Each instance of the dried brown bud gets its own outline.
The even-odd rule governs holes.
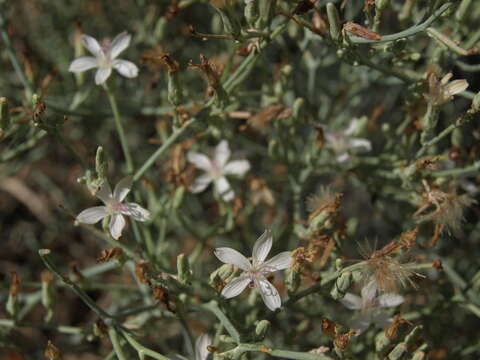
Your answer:
[[[179,66],[177,62],[171,58],[169,54],[165,53],[160,56],[160,58],[167,67],[169,72],[172,73],[178,72],[179,70]]]
[[[392,322],[385,330],[385,335],[388,339],[393,340],[397,338],[398,334],[398,329],[401,324],[408,324],[413,326],[413,324],[399,315],[395,315]]]
[[[337,324],[335,322],[331,320],[326,318],[322,318],[321,321],[321,328],[323,333],[328,336],[333,338],[335,337]]]
[[[372,40],[380,40],[381,36],[379,34],[360,25],[352,22],[348,22],[343,25],[343,29],[346,31],[351,33],[356,36],[367,39]]]
[[[43,283],[50,283],[54,280],[54,276],[51,272],[47,270],[43,270],[40,275],[41,281]]]
[[[100,256],[96,260],[97,263],[106,262],[112,260],[120,260],[123,255],[123,251],[122,249],[118,247],[113,247],[115,248],[109,248],[102,250]]]
[[[44,354],[46,359],[49,360],[59,360],[61,359],[61,355],[59,349],[49,340],[48,340],[46,349],[45,350]]]
[[[145,284],[150,285],[151,283],[150,279],[148,278],[149,264],[146,262],[140,262],[142,263],[137,263],[135,266],[135,273],[137,277],[138,280],[143,284]]]
[[[444,271],[441,260],[439,259],[437,259],[432,262],[432,267],[436,269],[437,271],[442,272]]]
[[[197,69],[201,71],[204,75],[206,79],[209,86],[214,90],[218,89],[220,86],[220,77],[216,70],[214,65],[202,54],[200,54],[200,64],[194,64],[191,60],[189,63],[189,69]]]
[[[11,281],[9,290],[9,294],[12,296],[17,296],[20,291],[21,287],[21,279],[16,272],[12,272],[11,275]]]
[[[335,348],[341,351],[345,351],[348,345],[350,339],[353,335],[357,333],[358,332],[354,330],[350,330],[346,333],[342,334],[336,334],[334,340],[334,344]]]
[[[305,268],[308,264],[313,262],[316,254],[319,248],[313,247],[306,248],[300,247],[294,250],[293,250],[291,255],[292,259],[292,263],[291,267],[293,271],[298,272],[303,272]]]

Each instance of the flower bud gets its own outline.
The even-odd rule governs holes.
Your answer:
[[[329,27],[330,35],[333,41],[338,42],[342,41],[341,40],[341,33],[342,29],[339,14],[337,9],[333,3],[329,2],[328,4],[327,2],[327,14],[329,23]]]
[[[248,25],[253,28],[259,16],[258,7],[258,0],[251,0],[245,5],[244,14],[246,20]]]
[[[49,360],[61,360],[61,354],[58,348],[49,340],[48,341],[47,346],[44,353],[46,359]]]
[[[4,97],[0,97],[0,132],[4,132],[7,131],[10,125],[10,120],[9,105],[7,99]]]
[[[44,270],[41,274],[41,300],[43,305],[47,311],[43,320],[48,323],[52,320],[53,316],[53,311],[55,303],[55,299],[53,291],[53,287],[52,285],[54,278],[53,274],[49,270]]]
[[[189,285],[191,280],[192,275],[192,271],[191,271],[189,262],[187,257],[182,253],[177,256],[177,265],[178,279],[181,284],[185,285]]]
[[[352,282],[352,273],[347,271],[347,272],[342,273],[337,279],[330,293],[333,299],[338,300],[343,298],[350,287]]]
[[[102,146],[99,146],[97,149],[95,161],[96,167],[96,172],[99,179],[102,183],[107,180],[108,170],[108,161],[107,156]]]
[[[391,0],[375,0],[375,5],[376,9],[381,11],[383,10],[389,5],[390,1]]]
[[[476,113],[480,111],[480,92],[478,92],[474,97],[472,102],[471,109],[474,113]]]
[[[255,27],[259,29],[264,29],[265,27],[269,27],[273,18],[275,14],[276,2],[276,0],[258,0],[258,8],[259,16],[257,21],[256,22]]]
[[[300,273],[289,268],[285,272],[285,284],[289,293],[295,293],[298,289],[301,283],[301,277]]]
[[[239,38],[241,29],[239,20],[237,18],[236,12],[232,8],[227,1],[214,1],[213,5],[220,16],[225,32],[230,35],[235,39]]]
[[[270,322],[267,320],[261,320],[256,324],[255,333],[258,337],[258,341],[260,341],[264,339],[268,330],[269,330],[270,326]]]

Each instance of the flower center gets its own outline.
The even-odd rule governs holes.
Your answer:
[[[107,212],[111,215],[119,214],[124,209],[124,205],[120,202],[116,200],[110,200],[108,204],[107,205]]]

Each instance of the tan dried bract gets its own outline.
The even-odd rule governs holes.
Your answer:
[[[354,35],[365,39],[372,40],[380,40],[381,36],[377,33],[358,24],[352,22],[348,22],[343,25],[344,30]]]

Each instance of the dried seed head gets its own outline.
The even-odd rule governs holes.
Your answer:
[[[150,279],[148,278],[149,264],[146,262],[140,262],[142,263],[137,263],[135,266],[135,273],[137,277],[137,278],[141,283],[150,285],[151,283]]]
[[[313,262],[316,254],[317,254],[318,248],[310,246],[309,248],[300,247],[292,251],[291,258],[292,256],[292,261],[291,268],[293,271],[302,273],[309,264]]]
[[[333,321],[329,319],[326,318],[322,318],[324,319],[321,319],[321,328],[323,333],[328,336],[333,338],[334,336],[335,338],[337,324]]]
[[[96,259],[97,263],[110,261],[111,260],[117,260],[121,259],[123,255],[123,251],[122,249],[118,247],[113,247],[115,248],[108,248],[101,251],[100,257]]]
[[[48,340],[46,349],[45,350],[44,354],[47,360],[60,360],[61,358],[61,354],[58,348],[49,340]]]
[[[17,273],[16,272],[12,272],[11,275],[11,281],[9,290],[9,294],[12,296],[17,296],[20,291],[21,285],[21,280]]]

